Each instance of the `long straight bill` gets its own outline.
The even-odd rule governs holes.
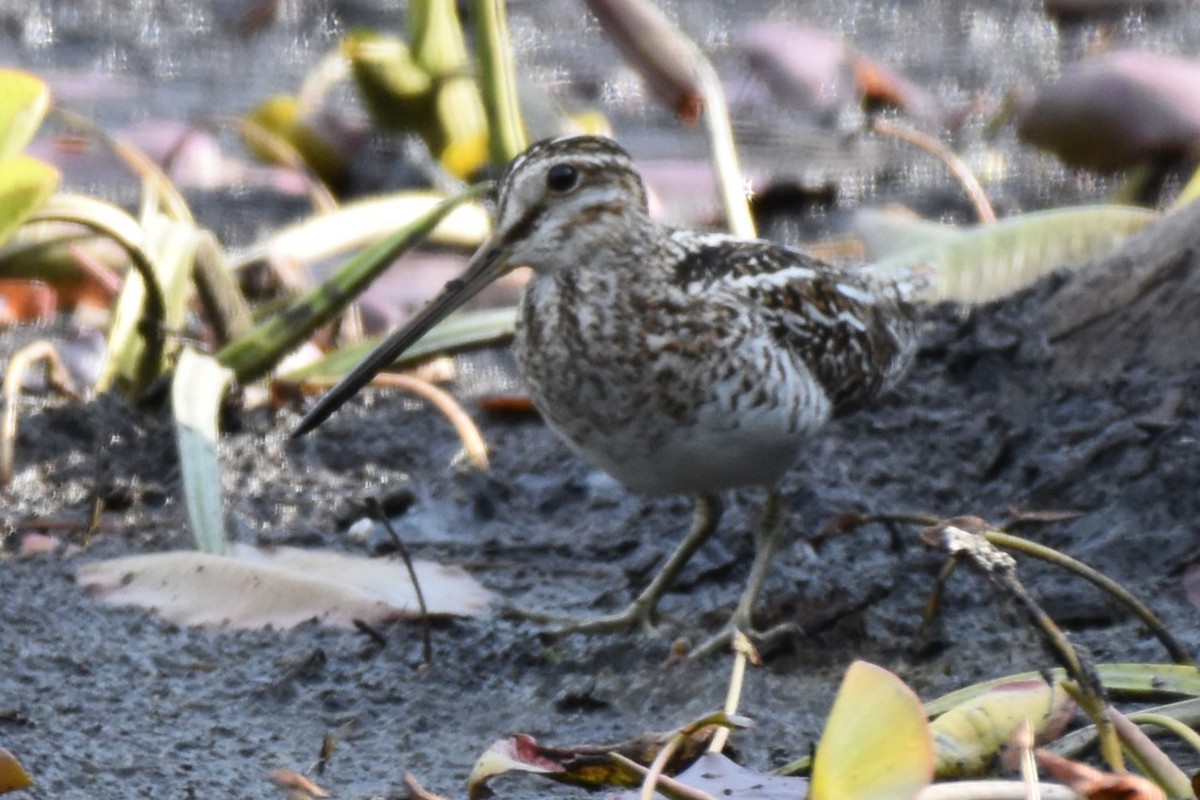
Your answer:
[[[300,437],[320,425],[376,375],[394,361],[438,323],[492,282],[510,270],[503,249],[487,241],[473,256],[461,278],[448,282],[442,292],[431,301],[402,328],[391,335],[354,369],[328,392],[310,409],[292,434],[293,438]]]

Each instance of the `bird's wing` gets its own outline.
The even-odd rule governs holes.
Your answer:
[[[905,302],[894,282],[871,271],[831,266],[799,251],[758,240],[746,240],[715,234],[680,234],[675,241],[684,240],[683,252],[675,267],[675,283],[692,291],[712,290],[736,295],[758,318],[783,350],[802,360],[829,395],[835,414],[854,409],[892,384],[908,366],[915,348],[917,333],[915,309]]]

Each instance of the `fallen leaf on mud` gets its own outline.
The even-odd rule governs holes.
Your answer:
[[[1014,731],[1025,719],[1031,723],[1037,743],[1042,744],[1059,737],[1074,712],[1076,706],[1058,683],[1052,686],[1041,680],[1027,680],[999,685],[949,710],[931,723],[936,755],[936,775],[943,778],[980,776],[989,771],[998,758],[1003,758]]]
[[[512,771],[518,771],[538,774],[561,773],[566,769],[554,760],[543,756],[534,738],[524,734],[518,734],[508,738],[496,741],[479,757],[473,766],[468,781],[469,798],[485,797],[489,792],[485,783],[492,777]]]
[[[1146,778],[1138,775],[1106,773],[1084,764],[1067,759],[1045,750],[1038,749],[1036,753],[1038,764],[1050,777],[1067,785],[1075,792],[1092,800],[1165,800],[1165,795],[1161,788]]]
[[[33,782],[18,760],[7,750],[0,748],[0,793],[5,793],[29,787]]]
[[[419,616],[419,608],[407,571],[399,561],[365,558],[343,553],[282,547],[266,550],[235,543],[230,556],[181,551],[118,558],[81,566],[76,577],[80,586],[111,605],[134,605],[152,610],[168,621],[188,625],[253,629],[269,626],[286,629],[313,619],[328,625],[350,628],[356,619],[374,623]],[[417,560],[413,565],[431,616],[483,616],[491,595],[460,568]]]
[[[21,556],[29,556],[50,553],[54,552],[62,543],[58,537],[46,534],[34,533],[28,533],[21,537],[18,551]]]
[[[291,800],[311,800],[311,798],[322,798],[330,796],[327,792],[307,778],[291,770],[283,769],[276,769],[267,774],[267,779],[278,788]]]
[[[563,747],[542,747],[533,736],[518,734],[497,741],[482,754],[473,766],[468,781],[468,796],[473,800],[490,795],[490,790],[486,784],[493,777],[509,772],[522,772],[545,775],[558,782],[593,789],[608,786],[628,788],[641,785],[642,775],[611,757],[609,753],[616,753],[638,764],[649,765],[666,744],[676,735],[677,731],[648,733],[618,744]],[[712,737],[714,728],[710,726],[698,730],[684,742],[672,756],[664,769],[664,774],[674,774],[693,762],[704,751]]]
[[[707,794],[714,798],[740,798],[744,800],[793,800],[807,796],[809,782],[803,778],[779,776],[758,772],[739,765],[721,753],[704,753],[689,768],[675,776],[674,780],[678,783]],[[641,794],[632,791],[616,795],[621,800],[636,800]]]

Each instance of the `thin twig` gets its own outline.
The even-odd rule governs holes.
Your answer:
[[[1026,784],[1021,780],[1005,780],[991,779],[987,780],[961,781],[935,783],[920,790],[914,800],[1026,800]],[[1060,784],[1042,782],[1040,788],[1043,800],[1078,800],[1079,796],[1072,790]]]
[[[411,796],[415,800],[444,800],[441,796],[427,790],[419,783],[413,774],[409,772],[405,772],[403,776],[403,781]]]
[[[747,662],[757,666],[762,664],[761,658],[750,639],[741,631],[735,628],[733,632],[733,641],[732,645],[735,655],[728,691],[723,710],[726,715],[731,718],[737,713],[743,688]],[[721,753],[728,740],[731,728],[721,727],[715,733],[707,748],[709,752]]]
[[[1026,800],[1041,800],[1040,783],[1038,777],[1036,758],[1033,750],[1035,742],[1035,736],[1029,718],[1024,718],[1012,736],[1013,743],[1019,750],[1020,775],[1027,787]]]
[[[1187,666],[1195,666],[1193,659],[1153,612],[1120,584],[1096,570],[1059,551],[1017,536],[996,530],[988,530],[982,535],[992,544],[1052,563],[1081,577],[1107,592],[1130,610],[1150,629],[1163,645],[1176,664]]]
[[[410,555],[402,540],[398,535],[377,499],[371,496],[367,501],[369,509],[379,522],[383,525],[393,542],[405,565],[413,585],[421,617],[423,650],[423,662],[419,669],[428,669],[433,663],[431,624],[423,592]]]
[[[420,397],[428,402],[444,415],[453,426],[461,440],[467,456],[473,466],[480,471],[486,471],[489,465],[486,444],[477,426],[455,398],[447,392],[428,382],[410,375],[395,373],[379,373],[372,381],[373,385],[402,388]]]
[[[7,485],[13,477],[18,420],[18,409],[25,372],[37,361],[45,361],[48,366],[48,376],[51,384],[69,393],[73,393],[70,376],[57,351],[56,346],[47,340],[37,340],[13,354],[6,369],[3,382],[4,405],[0,426],[0,485]]]
[[[678,800],[717,800],[714,796],[706,792],[686,785],[673,778],[661,774],[657,779],[658,788]],[[649,773],[648,769],[635,761],[615,751],[611,751],[607,755],[615,763],[645,778]]]
[[[659,782],[663,777],[663,771],[666,765],[684,742],[686,738],[682,733],[678,733],[669,739],[659,751],[644,775],[640,791],[640,800],[652,800],[657,790]]]
[[[980,222],[984,224],[996,223],[996,215],[990,201],[978,180],[963,159],[935,138],[907,126],[894,122],[876,118],[871,124],[871,130],[878,135],[890,136],[909,143],[934,156],[943,162],[960,183],[974,206]]]
[[[933,637],[933,627],[947,582],[953,574],[959,563],[959,558],[953,554],[948,556],[935,579],[934,583],[927,598],[923,616],[921,633],[926,645]]]
[[[732,727],[745,727],[750,724],[749,720],[734,716],[722,710],[696,719],[684,725],[674,732],[658,752],[648,769],[643,772],[643,780],[641,792],[641,800],[651,800],[660,780],[665,780],[662,773],[666,766],[682,746],[698,734],[715,726],[714,737],[722,731]]]

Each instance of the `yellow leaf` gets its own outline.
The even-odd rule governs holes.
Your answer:
[[[29,787],[34,782],[16,758],[4,748],[0,748],[0,793],[5,793]]]
[[[989,771],[998,756],[1002,755],[1016,727],[1025,720],[1030,720],[1038,743],[1057,738],[1076,708],[1059,683],[1051,687],[1043,680],[1026,680],[1003,684],[954,707],[930,724],[936,747],[938,777],[978,777]]]
[[[849,668],[837,695],[815,756],[810,796],[814,800],[911,800],[920,789],[930,784],[933,776],[934,754],[932,738],[920,700],[898,677],[880,667],[857,660]]]
[[[44,82],[35,76],[21,71],[0,69],[0,161],[10,158],[22,151],[36,132],[49,106],[49,92]]]
[[[54,168],[32,157],[20,155],[0,162],[0,244],[34,212],[42,206],[57,186],[59,181],[59,174]]]

